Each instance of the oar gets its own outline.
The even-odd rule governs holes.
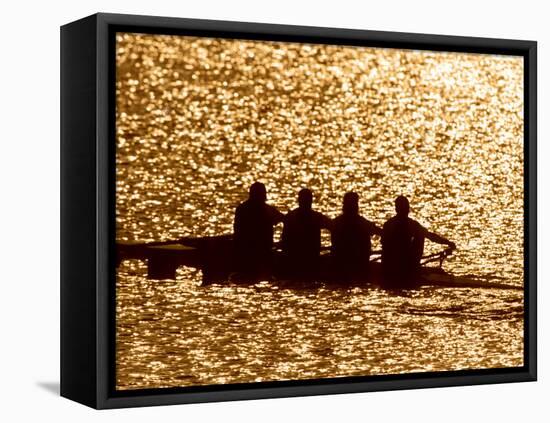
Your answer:
[[[136,246],[137,247],[159,246],[177,244],[181,242],[180,240],[153,241],[147,242],[133,241],[117,240],[116,243],[125,246],[127,245],[132,247]]]
[[[233,234],[226,234],[222,235],[199,237],[183,237],[178,239],[161,241],[146,242],[141,245],[146,246],[160,246],[178,244],[187,244],[191,246],[196,246],[197,243],[201,243],[207,241],[216,241],[229,240],[233,238]],[[453,249],[447,248],[442,251],[425,256],[422,257],[423,262],[420,264],[422,265],[439,260],[441,268],[443,260],[449,255],[452,254]],[[381,260],[382,251],[378,250],[371,252],[371,255],[378,255],[373,259],[369,261],[373,262]],[[331,247],[326,246],[321,247],[321,251],[330,251]],[[274,245],[276,250],[280,249],[280,241]]]
[[[452,254],[453,249],[447,248],[439,252],[428,255],[422,257],[421,260],[425,260],[421,264],[422,266],[428,263],[439,260],[440,262],[439,268],[441,267],[443,261],[447,256]],[[381,260],[382,251],[374,251],[370,254],[379,256],[369,261],[376,262]]]
[[[431,262],[438,261],[439,259],[439,267],[442,267],[443,262],[446,257],[452,254],[453,250],[453,248],[447,248],[437,253],[434,253],[430,255],[421,258],[425,260],[420,264],[423,266]]]
[[[198,243],[202,242],[211,241],[225,240],[232,239],[233,235],[231,234],[225,234],[223,235],[210,236],[200,237],[184,237],[177,239],[168,240],[162,241],[157,241],[145,242],[141,243],[137,242],[135,243],[145,246],[160,246],[177,244],[194,243]]]

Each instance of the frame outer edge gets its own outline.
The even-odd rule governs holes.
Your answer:
[[[97,275],[96,295],[97,305],[97,361],[96,366],[97,390],[97,409],[105,408],[109,394],[110,378],[109,367],[109,344],[110,300],[110,295],[116,294],[109,289],[111,280],[110,269],[110,239],[115,228],[111,227],[109,208],[110,204],[109,187],[109,181],[110,163],[113,158],[109,157],[110,150],[109,141],[109,113],[111,113],[109,101],[109,62],[108,27],[102,14],[97,14],[96,30],[97,56],[96,78],[97,84],[97,135],[96,139],[97,151],[96,175],[97,185]]]
[[[96,252],[95,189],[96,158],[95,134],[96,111],[94,107],[96,99],[95,66],[95,16],[91,16],[61,27],[61,171],[60,177],[61,193],[60,213],[61,217],[61,259],[60,344],[61,396],[65,397],[91,407],[96,407],[95,389],[97,381],[95,372],[97,332],[95,321],[97,314],[95,298],[96,270],[95,266]]]
[[[538,262],[537,255],[537,143],[537,77],[538,73],[537,64],[537,42],[532,42],[529,48],[527,56],[529,63],[528,86],[529,101],[528,105],[529,115],[528,125],[529,129],[528,140],[529,148],[528,165],[529,163],[528,185],[527,190],[529,197],[529,201],[527,205],[529,209],[528,246],[528,259],[529,277],[528,284],[529,288],[528,297],[528,320],[529,324],[528,333],[528,344],[529,352],[528,361],[529,373],[533,381],[537,380],[538,365],[537,338],[537,311],[538,307],[537,300],[537,266]]]
[[[465,37],[359,30],[232,22],[99,13],[94,16],[96,20],[96,131],[96,180],[97,184],[96,199],[96,242],[96,350],[97,354],[95,366],[96,386],[96,408],[114,408],[270,398],[393,390],[530,381],[536,380],[536,117],[536,42],[528,41]],[[110,226],[109,203],[109,167],[111,150],[109,114],[113,113],[109,99],[109,73],[113,58],[109,57],[109,27],[120,26],[142,26],[156,29],[161,32],[170,28],[235,32],[241,34],[268,34],[291,36],[305,36],[355,41],[362,40],[384,41],[389,43],[418,42],[425,44],[427,49],[434,43],[445,48],[500,49],[507,48],[522,52],[529,62],[529,130],[527,141],[529,148],[529,230],[530,235],[528,245],[530,263],[529,284],[528,366],[509,373],[466,375],[460,374],[441,376],[419,375],[414,378],[333,383],[323,382],[294,386],[256,387],[252,386],[241,389],[223,389],[212,391],[110,396],[109,365],[109,331],[110,273],[109,252],[111,247],[109,239],[114,228]]]
[[[143,26],[165,30],[172,28],[181,29],[191,29],[236,32],[253,34],[280,35],[306,35],[321,38],[336,38],[354,40],[365,39],[367,35],[370,42],[381,41],[392,43],[408,42],[413,41],[417,43],[432,45],[437,44],[450,47],[482,46],[486,49],[493,48],[510,48],[525,50],[530,48],[534,41],[496,38],[487,38],[464,36],[401,32],[343,28],[339,28],[263,23],[183,18],[107,13],[98,13],[97,16],[109,25]]]

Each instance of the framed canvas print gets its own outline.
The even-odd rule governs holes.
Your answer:
[[[61,27],[61,395],[96,408],[107,408],[536,380],[536,42],[106,14],[97,14]]]

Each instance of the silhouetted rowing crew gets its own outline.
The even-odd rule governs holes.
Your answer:
[[[334,220],[312,209],[313,192],[305,187],[298,194],[298,207],[284,215],[273,206],[268,204],[265,186],[257,181],[250,188],[248,199],[236,208],[234,224],[234,243],[237,267],[235,278],[244,281],[254,281],[271,278],[275,271],[280,278],[308,281],[328,278],[343,283],[372,280],[373,265],[371,259],[371,237],[376,235],[382,237],[382,270],[381,281],[384,286],[399,288],[417,285],[420,277],[425,238],[449,247],[448,253],[456,248],[453,242],[426,229],[416,221],[408,217],[410,206],[406,197],[400,195],[395,201],[396,215],[386,222],[382,229],[359,214],[359,196],[354,191],[344,194],[342,214]],[[282,264],[274,263],[273,246],[274,226],[283,221],[283,230],[280,245],[282,249]],[[327,267],[327,260],[320,261],[322,228],[331,232],[331,259]]]
[[[521,286],[509,284],[494,276],[459,276],[448,273],[442,269],[442,261],[456,248],[454,243],[426,229],[409,217],[409,201],[401,196],[396,199],[396,215],[387,221],[381,228],[359,214],[359,196],[352,192],[344,194],[342,214],[333,220],[313,209],[313,193],[308,189],[302,189],[298,195],[298,207],[285,215],[267,203],[267,193],[263,184],[255,182],[250,189],[250,197],[236,208],[233,234],[201,237],[186,237],[175,240],[144,242],[119,240],[116,244],[116,266],[127,260],[144,260],[147,266],[147,278],[151,280],[176,279],[177,270],[182,266],[199,270],[202,275],[202,284],[235,284],[252,285],[266,281],[283,288],[298,289],[311,289],[320,285],[333,288],[354,286],[369,287],[380,287],[388,289],[416,288],[423,286],[454,288],[484,288],[522,290]],[[448,247],[438,253],[422,256],[425,238]],[[330,230],[331,248],[321,246],[321,230]],[[374,235],[382,237],[382,251],[373,253],[371,239]],[[280,242],[273,243],[274,226],[282,222],[284,226]],[[440,267],[426,266],[429,262],[438,262]]]
[[[152,242],[116,241],[116,267],[124,261],[133,259],[144,260],[147,265],[147,278],[153,280],[176,279],[177,268],[183,266],[200,270],[203,284],[238,284],[253,285],[266,280],[281,287],[296,289],[317,287],[319,283],[329,287],[352,286],[374,286],[389,289],[417,288],[423,286],[458,288],[487,288],[521,290],[523,287],[496,280],[502,278],[478,276],[455,276],[442,269],[442,262],[456,247],[453,242],[426,229],[408,216],[410,209],[408,200],[401,195],[395,200],[396,215],[388,220],[381,228],[359,214],[359,196],[352,192],[344,194],[342,213],[334,220],[313,209],[313,193],[308,189],[302,189],[298,195],[298,207],[285,215],[267,203],[267,193],[263,184],[255,183],[250,187],[249,198],[236,208],[233,234],[202,237],[187,237],[177,240]],[[448,247],[438,253],[422,257],[425,238]],[[321,246],[321,230],[330,230],[331,248]],[[284,226],[280,242],[273,243],[274,226],[282,222]],[[381,236],[382,252],[373,252],[371,246],[372,236]],[[439,267],[425,265],[439,260]]]

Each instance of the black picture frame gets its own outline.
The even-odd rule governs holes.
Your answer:
[[[512,382],[533,381],[537,378],[536,324],[536,176],[537,44],[533,41],[525,41],[279,25],[111,14],[98,13],[61,27],[61,395],[96,409],[344,393]],[[524,139],[525,295],[524,367],[516,368],[457,371],[294,381],[121,391],[114,390],[114,319],[115,301],[114,265],[115,237],[114,204],[115,136],[114,34],[119,31],[279,41],[308,42],[357,46],[388,47],[425,50],[519,55],[524,58]]]

